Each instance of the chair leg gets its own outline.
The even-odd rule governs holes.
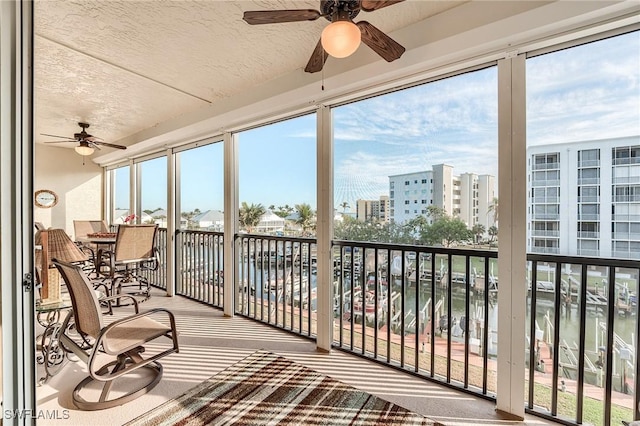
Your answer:
[[[162,378],[162,365],[155,360],[136,371],[145,370],[152,376],[135,389],[117,398],[112,399],[108,399],[109,393],[117,379],[109,381],[104,383],[99,399],[96,401],[89,401],[80,395],[80,392],[96,381],[91,377],[87,377],[78,384],[73,391],[73,403],[81,410],[89,411],[102,410],[115,407],[132,401],[150,391],[159,383]],[[128,377],[126,375],[121,377]]]

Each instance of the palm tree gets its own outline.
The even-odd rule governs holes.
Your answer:
[[[262,204],[253,204],[249,205],[243,201],[239,213],[239,220],[241,227],[243,227],[250,233],[252,232],[253,228],[259,224],[261,217],[265,214],[266,210]]]
[[[304,236],[308,230],[314,229],[315,225],[314,221],[315,213],[309,204],[304,203],[302,204],[295,205],[296,210],[298,214],[298,218],[294,221],[302,227],[302,235]]]
[[[475,237],[475,243],[478,244],[483,234],[485,233],[486,229],[483,224],[476,224],[472,227],[471,231]]]
[[[346,213],[346,210],[351,207],[350,206],[348,202],[345,201],[341,203],[340,206],[341,207],[343,208],[343,213]]]
[[[490,241],[491,244],[498,235],[498,229],[496,226],[492,226],[488,229],[488,233],[491,238]]]
[[[493,225],[497,225],[498,221],[499,205],[499,201],[497,197],[494,197],[488,207],[487,214],[488,214],[492,213],[493,219]]]

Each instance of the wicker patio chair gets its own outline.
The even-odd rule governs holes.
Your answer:
[[[115,247],[111,250],[98,249],[96,268],[97,272],[111,280],[111,286],[110,295],[127,293],[145,296],[144,301],[150,296],[150,286],[145,271],[156,270],[158,266],[157,254],[154,245],[158,224],[142,224],[140,225],[120,225],[116,236]]]
[[[81,268],[72,264],[55,260],[53,262],[60,272],[70,293],[73,310],[73,314],[68,316],[62,327],[63,333],[60,340],[64,348],[73,353],[87,365],[89,376],[81,381],[73,391],[73,401],[78,408],[84,410],[98,410],[114,407],[128,402],[146,393],[155,387],[161,380],[163,369],[158,359],[179,351],[174,315],[166,309],[157,308],[139,314],[137,303],[133,300],[135,314],[105,325],[99,302],[109,301],[117,297],[129,297],[120,295],[98,299],[94,290],[86,275]],[[155,340],[162,337],[168,338],[171,342],[144,358],[145,344],[154,340],[154,347],[157,347]],[[73,315],[75,326],[70,328],[70,320]]]

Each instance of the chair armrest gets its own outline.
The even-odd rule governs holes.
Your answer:
[[[135,312],[135,314],[139,314],[139,304],[136,298],[131,295],[123,294],[116,294],[118,295],[106,296],[99,299],[99,302],[109,302],[113,300],[122,299],[124,298],[132,300]]]

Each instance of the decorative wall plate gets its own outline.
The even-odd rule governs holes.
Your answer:
[[[42,189],[44,190],[39,190],[35,192],[34,200],[36,207],[46,208],[50,208],[56,205],[58,201],[58,197],[56,193],[50,190]]]

